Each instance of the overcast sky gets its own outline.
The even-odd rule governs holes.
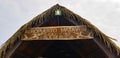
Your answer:
[[[89,21],[101,30],[102,32],[111,37],[117,39],[116,44],[120,46],[120,0],[0,0],[0,23],[1,21],[0,26],[0,45],[1,45],[13,35],[21,26],[29,21],[34,17],[58,3],[59,4],[66,7],[67,8],[71,10],[75,13],[81,16]]]

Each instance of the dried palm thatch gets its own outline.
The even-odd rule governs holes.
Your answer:
[[[112,38],[108,36],[103,33],[97,28],[88,21],[85,19],[76,14],[73,13],[73,12],[62,6],[59,6],[58,4],[56,5],[51,8],[47,10],[41,14],[37,16],[27,23],[22,26],[13,36],[4,43],[0,50],[0,55],[5,55],[9,49],[10,49],[14,46],[15,46],[16,43],[20,41],[21,41],[21,37],[26,30],[30,28],[35,27],[41,26],[44,22],[45,21],[49,18],[54,16],[54,14],[55,10],[59,10],[58,9],[62,12],[62,16],[66,16],[65,17],[70,19],[67,20],[72,20],[76,22],[78,26],[79,25],[83,25],[87,26],[88,29],[89,27],[90,31],[91,29],[94,35],[94,37],[97,37],[97,39],[101,40],[111,51],[117,55],[119,55],[120,53],[120,48],[113,42],[112,42],[111,38],[112,40]],[[1,58],[4,56],[0,56]]]

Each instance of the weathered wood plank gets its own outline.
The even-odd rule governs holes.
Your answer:
[[[93,35],[91,31],[89,30],[84,26],[58,26],[54,27],[38,27],[32,28],[28,30],[27,29],[22,37],[22,40],[67,40],[82,39],[89,39],[93,38]]]

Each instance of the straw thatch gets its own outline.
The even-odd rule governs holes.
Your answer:
[[[76,22],[78,26],[79,25],[86,25],[88,29],[89,28],[94,33],[94,37],[97,37],[97,39],[101,40],[111,51],[117,55],[119,55],[120,51],[120,49],[113,41],[112,43],[112,38],[111,38],[107,36],[103,33],[97,28],[88,21],[85,19],[76,14],[75,14],[69,10],[62,6],[59,6],[58,4],[54,6],[53,7],[47,10],[41,14],[32,19],[32,20],[21,27],[13,36],[4,43],[0,50],[0,55],[5,55],[7,51],[13,47],[17,42],[21,41],[21,37],[25,31],[26,30],[33,27],[40,27],[44,22],[45,21],[49,18],[54,16],[54,14],[55,10],[59,10],[57,9],[61,10],[62,14],[62,16],[66,16],[65,17],[70,19],[67,20],[72,20]],[[0,57],[2,58],[2,56]]]

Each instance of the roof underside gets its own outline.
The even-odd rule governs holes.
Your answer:
[[[88,39],[84,40],[71,40],[73,41],[69,40],[68,41],[60,40],[53,40],[45,41],[47,40],[43,41],[45,40],[41,41],[39,40],[35,41],[37,40],[31,41],[23,41],[22,43],[14,53],[11,57],[12,58],[19,58],[17,57],[22,58],[40,58],[38,57],[47,58],[92,58],[90,57],[95,58],[108,58],[106,55],[99,47],[92,39]]]
[[[112,42],[111,38],[107,36],[98,29],[85,19],[81,17],[76,14],[75,14],[69,10],[62,6],[56,5],[51,8],[47,10],[41,14],[32,19],[32,20],[21,27],[11,38],[7,41],[6,42],[0,50],[0,55],[2,55],[6,54],[6,52],[11,48],[15,46],[13,45],[17,44],[15,43],[21,41],[22,38],[21,38],[25,32],[25,31],[35,27],[41,27],[56,26],[78,26],[83,25],[87,27],[87,29],[91,30],[93,34],[95,40],[95,38],[96,38],[101,41],[104,43],[102,44],[105,44],[107,48],[108,48],[114,53],[117,55],[119,55],[120,51],[120,49],[116,44]],[[59,11],[56,16],[55,13],[56,10],[60,10],[60,14]]]

